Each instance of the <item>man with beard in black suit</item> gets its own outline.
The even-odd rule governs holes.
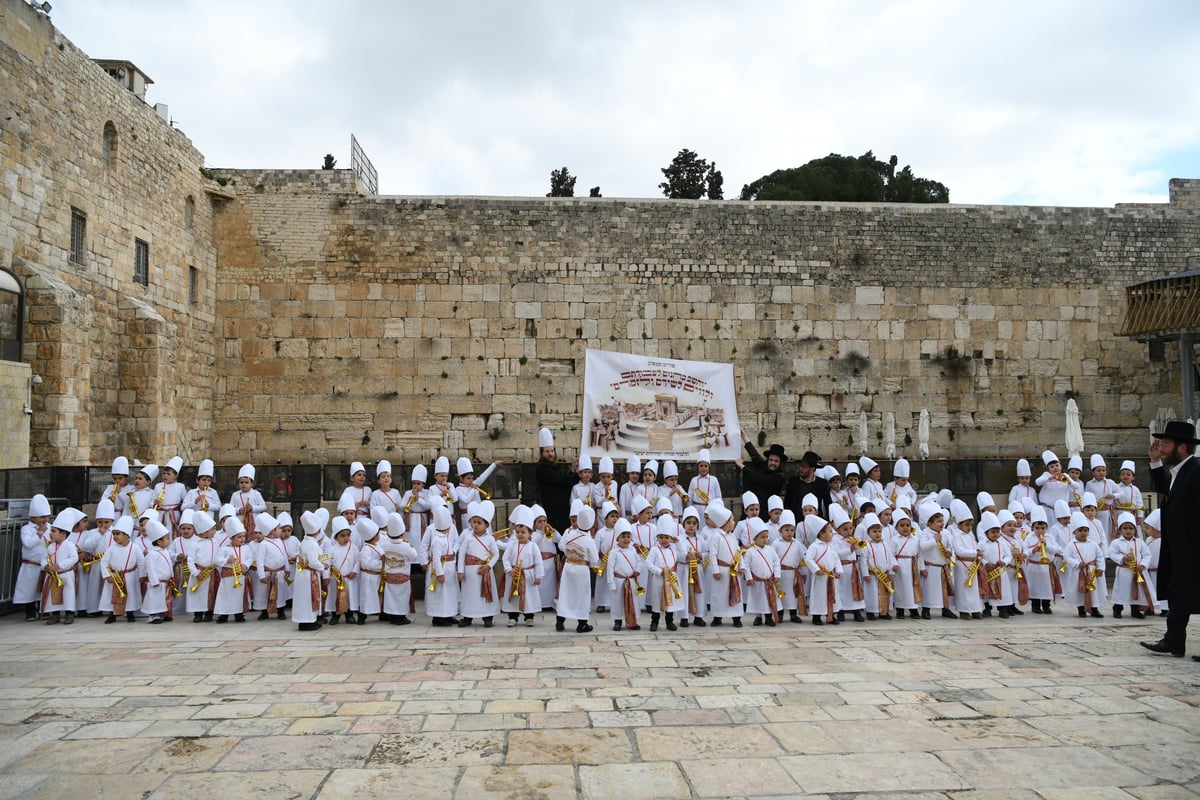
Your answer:
[[[795,514],[797,521],[803,520],[802,501],[807,494],[813,494],[818,500],[818,515],[828,520],[828,510],[831,500],[828,482],[816,473],[822,465],[820,456],[812,451],[806,451],[798,463],[798,474],[788,479],[784,498],[784,506]]]

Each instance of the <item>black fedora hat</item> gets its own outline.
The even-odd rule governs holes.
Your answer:
[[[812,451],[806,451],[799,460],[802,463],[807,464],[815,468],[818,468],[822,466],[821,456]]]
[[[785,454],[784,447],[777,443],[772,443],[764,455],[764,457],[768,457],[772,455],[779,457],[780,461],[784,462],[788,460],[788,456]]]
[[[1161,439],[1167,439],[1177,442],[1184,442],[1194,444],[1200,444],[1200,439],[1196,438],[1195,426],[1189,422],[1181,420],[1173,420],[1168,422],[1165,428],[1162,432],[1153,434],[1154,438]]]

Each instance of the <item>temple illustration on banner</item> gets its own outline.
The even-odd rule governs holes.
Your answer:
[[[700,405],[686,405],[672,392],[660,391],[647,398],[645,389],[626,388],[617,390],[607,403],[598,404],[589,435],[589,446],[604,450],[634,453],[693,453],[702,448],[729,445],[724,409]]]

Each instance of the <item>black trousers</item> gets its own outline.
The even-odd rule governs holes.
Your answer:
[[[1180,598],[1178,602],[1170,601],[1170,606],[1166,620],[1166,632],[1163,639],[1170,645],[1184,650],[1186,644],[1187,627],[1191,616],[1190,612],[1182,609],[1186,608],[1184,599]]]

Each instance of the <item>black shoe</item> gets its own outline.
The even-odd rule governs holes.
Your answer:
[[[355,612],[348,612],[350,611],[346,612],[345,611],[344,620],[347,624],[356,624]]]
[[[60,617],[58,612],[52,612],[48,617],[45,624],[48,625],[55,625],[61,623]]]
[[[203,622],[213,622],[213,612],[209,611],[204,613]]]
[[[609,607],[603,606],[597,606],[595,610],[599,613],[606,613],[610,610]]]
[[[216,624],[222,624],[228,622],[228,615],[223,614],[216,616],[215,620]]]
[[[1009,606],[1009,614],[1017,616],[1024,615],[1024,612],[1014,604]]]
[[[991,606],[990,605],[986,607],[982,613],[985,618],[990,618],[993,614]]]
[[[652,621],[649,626],[649,630],[652,632],[657,632],[659,628],[659,623],[656,621]]]
[[[1043,602],[1043,613],[1048,615],[1052,613],[1051,605],[1051,601],[1047,600]]]
[[[328,624],[332,626],[339,624],[340,620],[340,616],[336,614],[333,614]],[[224,621],[222,618],[217,621]]]
[[[825,624],[824,620],[819,616],[812,616],[812,624],[816,626],[821,626]]]
[[[677,631],[678,627],[674,620],[672,615],[668,613],[666,621],[666,627],[668,631]],[[681,621],[686,625],[686,620]]]
[[[620,620],[618,620],[613,622],[613,631],[616,632],[622,630],[623,622]]]
[[[34,603],[25,604],[25,621],[34,621],[38,618]]]
[[[556,619],[555,630],[558,632],[563,632],[565,629],[565,618],[558,616]]]
[[[704,619],[700,617],[696,617],[693,621],[693,626],[700,628],[706,627],[706,623]]]
[[[1195,655],[1191,657],[1193,661],[1198,662],[1200,662],[1200,656],[1195,656]]]
[[[640,624],[638,625],[632,625],[627,627],[626,630],[631,631],[637,631],[641,630],[641,628]],[[590,631],[590,626],[589,629]]]
[[[74,612],[66,611],[64,617],[63,624],[68,625],[73,624],[75,616]],[[166,621],[170,621],[169,616]]]
[[[365,625],[367,619],[367,615],[362,612],[358,612],[356,618],[355,623],[358,625]]]
[[[732,623],[734,628],[739,628],[743,627],[742,622],[740,615],[739,617],[734,617]]]
[[[389,623],[393,625],[406,625],[411,624],[411,620],[405,615],[397,615],[389,619]]]
[[[866,612],[866,619],[873,621],[877,619],[877,615],[872,612]]]
[[[777,624],[775,620],[773,615],[767,615],[765,620],[765,624],[770,627],[775,627]]]
[[[838,620],[836,616],[833,619],[828,622],[828,624],[833,625],[837,625],[842,624],[840,620]]]
[[[126,612],[126,621],[129,623],[135,623],[136,621],[135,612]]]
[[[1144,641],[1139,643],[1142,647],[1156,654],[1169,654],[1175,657],[1183,657],[1185,653],[1185,648],[1172,646],[1165,639],[1161,639],[1154,643]]]
[[[983,614],[979,612],[973,612],[970,617],[975,620],[979,620],[983,619]]]
[[[956,614],[949,609],[943,608],[941,612],[941,617],[953,619],[956,618]],[[924,617],[927,619],[929,617]]]
[[[845,622],[845,611],[837,611],[835,617],[838,622]]]
[[[580,621],[577,626],[576,633],[588,633],[594,630],[593,626],[589,624],[584,621]],[[634,626],[630,629],[637,629],[638,626]]]
[[[754,626],[763,626],[763,617],[757,614],[752,624]]]
[[[1131,617],[1138,619],[1144,619],[1145,615],[1140,608],[1134,607],[1131,611]]]
[[[1000,607],[998,610],[998,617],[1001,619],[1007,619],[1011,616],[1009,611],[1007,607]]]
[[[486,628],[492,628],[494,624],[494,620],[491,616],[483,618],[483,626]]]
[[[1031,609],[1034,614],[1041,614],[1043,613],[1041,608],[1040,601],[1034,600]]]
[[[259,621],[263,621],[269,619],[270,615],[269,615],[268,611],[264,610],[260,612],[257,618]]]
[[[200,612],[196,612],[193,616],[192,623],[204,623],[204,614]]]
[[[854,621],[859,622],[864,622],[865,620],[864,615],[862,611],[857,610],[853,612],[853,617]]]
[[[1077,607],[1077,612],[1079,617],[1087,617],[1087,612],[1083,606]]]
[[[286,620],[287,618],[286,614],[284,609],[278,609],[276,613],[276,619],[281,620]]]
[[[723,625],[723,619],[720,617],[714,617],[711,623],[711,627],[717,627]]]
[[[471,627],[472,623],[472,619],[464,617],[458,623],[458,627],[462,628],[466,628]]]
[[[298,623],[298,631],[314,631],[318,630],[322,625],[318,622],[310,622],[306,623]]]
[[[1090,613],[1091,618],[1103,618],[1104,616],[1101,611],[1097,608],[1093,608]]]
[[[789,622],[796,624],[803,624],[803,619],[799,616],[797,612],[793,611],[789,613]]]
[[[1167,617],[1169,614],[1169,612],[1165,610],[1161,610],[1163,611],[1158,612],[1158,616],[1163,617]]]
[[[923,620],[930,620],[931,616],[930,609],[924,607],[921,611],[920,618]]]
[[[891,620],[892,618],[890,614],[879,614],[878,617],[881,620]]]
[[[685,618],[681,618],[678,624],[678,626],[685,629],[689,627],[689,620]]]
[[[1118,619],[1122,618],[1123,612],[1123,606],[1119,605],[1114,605],[1112,608],[1113,619]]]
[[[234,621],[238,623],[242,623],[246,622],[244,613],[234,614]]]
[[[162,624],[163,619],[159,617],[155,617],[149,620],[149,624]]]

